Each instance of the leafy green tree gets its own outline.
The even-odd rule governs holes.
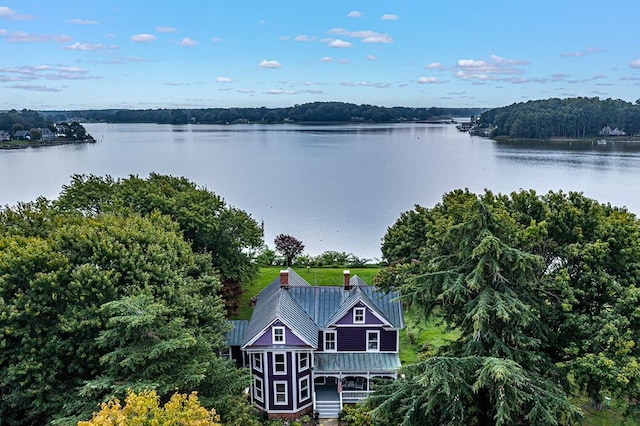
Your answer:
[[[213,267],[219,272],[223,286],[220,291],[227,305],[228,313],[234,313],[237,309],[244,284],[248,283],[257,275],[258,267],[253,257],[263,244],[262,230],[256,221],[244,211],[227,205],[222,198],[207,190],[199,187],[185,178],[180,178],[152,173],[146,180],[133,175],[126,179],[115,180],[109,176],[104,177],[77,175],[73,176],[71,183],[63,187],[62,193],[56,203],[59,208],[79,211],[89,215],[105,211],[116,211],[124,208],[143,215],[149,215],[156,211],[169,216],[180,225],[180,229],[195,251],[208,253],[211,257]]]
[[[285,258],[286,264],[287,267],[291,266],[296,256],[301,255],[304,249],[304,244],[292,236],[283,234],[279,234],[274,240],[275,247],[276,251],[280,252]]]
[[[112,396],[123,397],[125,388],[155,388],[163,398],[177,390],[185,392],[197,391],[208,407],[223,407],[232,401],[238,402],[248,382],[248,376],[215,355],[222,349],[227,327],[223,304],[218,295],[220,284],[207,253],[195,253],[183,238],[178,226],[166,216],[154,213],[144,217],[130,213],[104,213],[90,216],[56,210],[43,199],[0,212],[0,416],[4,425],[45,424],[55,420],[60,424],[69,424],[79,418],[87,418],[99,403]]]

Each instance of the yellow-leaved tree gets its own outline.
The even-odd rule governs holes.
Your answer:
[[[214,409],[209,411],[201,405],[194,391],[190,395],[175,393],[165,405],[161,407],[159,397],[154,390],[146,390],[137,394],[130,391],[123,407],[117,398],[101,405],[101,410],[94,414],[92,420],[78,422],[78,426],[192,426],[221,426],[220,419]]]

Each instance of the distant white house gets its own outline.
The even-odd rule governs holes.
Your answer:
[[[602,136],[625,136],[626,134],[625,132],[616,127],[615,129],[611,129],[609,126],[605,126],[599,131],[599,135]]]
[[[5,141],[10,141],[11,139],[11,134],[8,132],[4,130],[0,130],[0,142]]]
[[[56,134],[52,132],[49,128],[38,128],[41,134],[41,140],[44,141],[51,141],[56,139]]]

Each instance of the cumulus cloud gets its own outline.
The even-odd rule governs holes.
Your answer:
[[[70,45],[65,46],[61,47],[66,50],[90,51],[94,51],[102,48],[104,46],[101,44],[95,44],[95,45],[77,42]]]
[[[135,42],[145,43],[149,43],[156,40],[156,36],[152,34],[142,33],[140,34],[133,35],[129,38]]]
[[[393,41],[392,37],[387,34],[375,32],[370,30],[351,31],[344,28],[333,28],[327,32],[329,34],[361,39],[362,43],[386,43],[384,44],[392,43]]]
[[[2,18],[12,20],[30,20],[35,18],[31,15],[18,14],[16,11],[6,6],[0,6],[0,18]]]
[[[375,61],[377,58],[374,56],[370,54],[368,55],[367,55],[366,59],[369,61]]]
[[[280,68],[282,67],[281,63],[276,60],[266,60],[266,59],[261,61],[258,65],[259,68],[270,69],[275,69]]]
[[[58,65],[55,66],[44,64],[36,66],[6,67],[0,69],[0,76],[5,81],[24,81],[47,80],[77,80],[94,78],[89,76],[87,70],[77,67]]]
[[[581,57],[593,54],[604,52],[604,50],[597,48],[590,47],[585,50],[576,52],[569,52],[561,53],[560,56],[569,58],[574,57]]]
[[[249,94],[254,93],[254,90],[250,89],[240,89],[235,92]]]
[[[174,27],[170,27],[158,26],[160,27],[156,27],[156,32],[161,33],[176,33],[177,31],[178,30]]]
[[[379,18],[382,20],[398,20],[399,18],[399,16],[394,14],[384,14]]]
[[[421,84],[429,84],[438,83],[440,82],[438,78],[433,76],[428,76],[430,77],[421,77],[418,79],[418,83]]]
[[[640,68],[640,59],[636,59],[638,60],[631,61],[629,64],[630,67],[635,68]]]
[[[30,43],[51,42],[66,43],[71,41],[72,37],[65,35],[32,34],[20,31],[15,31],[11,32],[5,31],[0,33],[0,36],[5,37],[7,42],[16,43]]]
[[[331,57],[326,56],[326,57],[321,58],[321,62],[326,62],[324,63],[332,62],[333,60],[333,58]]]
[[[340,85],[350,87],[354,87],[357,85],[353,84],[355,83],[349,82],[344,81],[340,83]]]
[[[299,42],[308,42],[315,41],[316,39],[316,37],[311,37],[307,35],[303,34],[301,35],[299,35],[294,38],[294,41]]]
[[[66,21],[69,23],[75,24],[78,25],[98,25],[98,22],[94,20],[92,20],[76,18],[77,19],[73,19]]]
[[[359,18],[363,16],[362,12],[355,10],[351,11],[345,16],[352,18]]]
[[[235,81],[232,79],[233,78],[220,76],[216,78],[216,82],[223,83],[231,83]]]
[[[456,67],[455,76],[460,79],[473,81],[476,83],[484,81],[509,81],[508,75],[518,75],[523,73],[524,71],[516,66],[521,66],[528,65],[528,61],[510,59],[502,57],[493,54],[488,61],[472,59],[458,59]],[[517,80],[513,80],[515,83]]]
[[[353,46],[353,44],[349,42],[341,40],[342,39],[335,39],[330,41],[329,41],[328,45],[331,47],[336,48],[349,48]]]
[[[424,66],[425,69],[440,70],[442,70],[446,68],[445,66],[438,62],[433,62]]]
[[[194,46],[198,44],[198,42],[188,37],[184,37],[179,44],[182,46],[189,47],[190,47]]]

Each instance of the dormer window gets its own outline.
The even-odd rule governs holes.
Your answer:
[[[276,326],[272,328],[272,343],[275,344],[285,344],[285,328],[280,326]]]
[[[356,324],[361,324],[365,323],[365,315],[366,309],[363,307],[355,307],[353,313],[353,323]]]

